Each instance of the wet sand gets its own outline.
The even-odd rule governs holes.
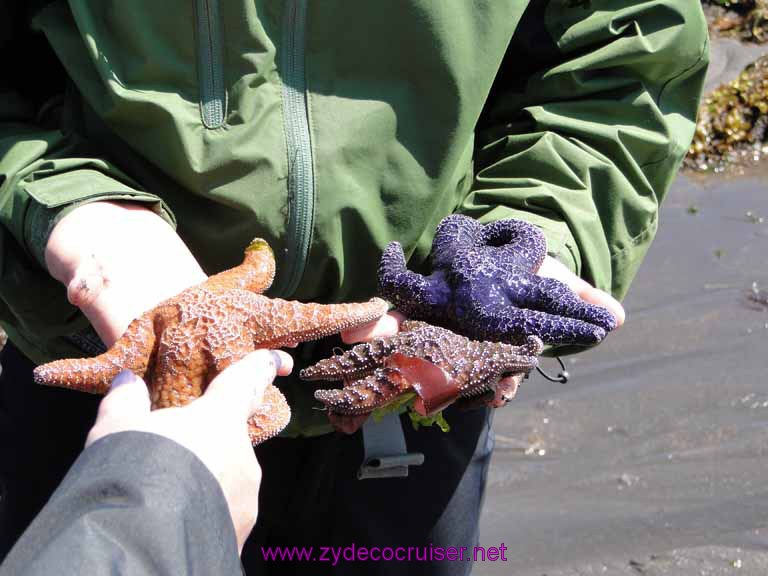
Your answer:
[[[735,79],[746,66],[768,52],[768,44],[761,44],[744,43],[732,38],[711,38],[711,45],[710,62],[704,89],[704,93],[709,93],[721,84]]]
[[[481,528],[482,546],[507,545],[507,561],[476,563],[475,575],[566,576],[599,574],[638,575],[768,575],[768,309],[749,299],[754,285],[768,297],[768,171],[737,178],[679,176],[662,208],[659,233],[625,302],[628,323],[594,350],[565,359],[573,380],[565,385],[549,383],[536,373],[525,384],[515,401],[495,413],[496,444]],[[558,365],[545,359],[544,367],[554,374]]]

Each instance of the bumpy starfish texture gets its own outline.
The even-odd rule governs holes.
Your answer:
[[[503,405],[508,399],[510,389],[498,383],[516,379],[515,384],[538,364],[537,357],[542,352],[543,344],[537,336],[529,336],[525,345],[517,346],[502,343],[474,341],[445,329],[417,321],[406,320],[397,335],[356,345],[351,350],[323,360],[301,371],[301,378],[307,380],[343,380],[344,388],[317,390],[314,395],[331,413],[354,416],[368,413],[391,402],[399,396],[413,390],[419,395],[416,409],[424,415],[432,414],[458,399],[468,401],[482,396],[484,403],[496,406]],[[438,372],[437,383],[429,383],[419,378],[435,379],[428,372],[430,367]]]
[[[520,343],[529,335],[536,335],[546,343],[587,345],[599,342],[616,326],[616,320],[607,309],[584,302],[565,284],[557,280],[536,275],[546,255],[546,241],[541,231],[529,223],[512,219],[502,220],[485,225],[463,215],[452,215],[443,219],[437,229],[431,252],[432,273],[426,276],[408,270],[402,248],[398,242],[391,242],[384,251],[379,268],[379,293],[406,316],[446,327],[475,339]]]
[[[132,322],[123,336],[106,353],[93,358],[60,360],[40,366],[34,372],[35,382],[101,394],[107,393],[112,380],[121,370],[128,369],[145,379],[149,387],[153,409],[183,405],[200,396],[213,378],[230,365],[258,348],[278,348],[288,344],[317,339],[375,320],[387,311],[387,303],[377,297],[365,303],[320,305],[268,298],[260,294],[271,285],[275,270],[273,253],[265,241],[256,238],[246,250],[243,263],[206,280],[161,303]],[[279,433],[290,421],[290,409],[277,387],[268,386],[261,409],[248,422],[252,443],[257,444]]]

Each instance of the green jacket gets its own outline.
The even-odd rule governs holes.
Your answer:
[[[50,229],[73,206],[103,198],[146,202],[173,225],[209,274],[235,264],[254,235],[264,237],[275,249],[279,269],[272,295],[325,302],[367,298],[374,293],[377,261],[382,248],[393,239],[401,241],[414,266],[424,263],[437,222],[448,213],[460,212],[485,220],[517,216],[539,225],[546,234],[550,253],[596,286],[623,297],[656,231],[658,207],[690,142],[708,55],[707,30],[698,0],[395,0],[132,1],[131,5],[103,0],[40,2],[41,8],[26,12],[13,0],[0,5],[0,47],[5,61],[0,96],[0,321],[13,342],[36,362],[80,354],[70,337],[88,327],[83,317],[67,302],[64,288],[47,275],[42,256]]]

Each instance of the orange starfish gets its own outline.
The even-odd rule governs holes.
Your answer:
[[[37,367],[34,372],[35,381],[40,384],[64,387],[99,394],[107,393],[112,380],[120,371],[127,369],[144,378],[149,387],[153,409],[183,405],[200,396],[213,378],[231,364],[258,348],[278,348],[288,344],[317,339],[372,321],[386,313],[387,303],[377,297],[363,303],[325,305],[273,299],[260,294],[271,285],[275,271],[273,252],[264,240],[256,239],[246,248],[243,264],[213,276],[161,303],[132,322],[122,337],[104,354],[91,358],[59,360]],[[249,433],[253,443],[257,444],[279,433],[290,420],[290,410],[284,397],[273,385],[265,391],[262,409],[249,420]]]

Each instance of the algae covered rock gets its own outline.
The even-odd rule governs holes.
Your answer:
[[[759,160],[768,150],[766,139],[766,128],[768,124],[768,56],[764,56],[749,66],[733,81],[722,85],[706,96],[701,104],[694,139],[685,162],[686,166],[696,169],[720,171],[730,165],[741,165]]]

